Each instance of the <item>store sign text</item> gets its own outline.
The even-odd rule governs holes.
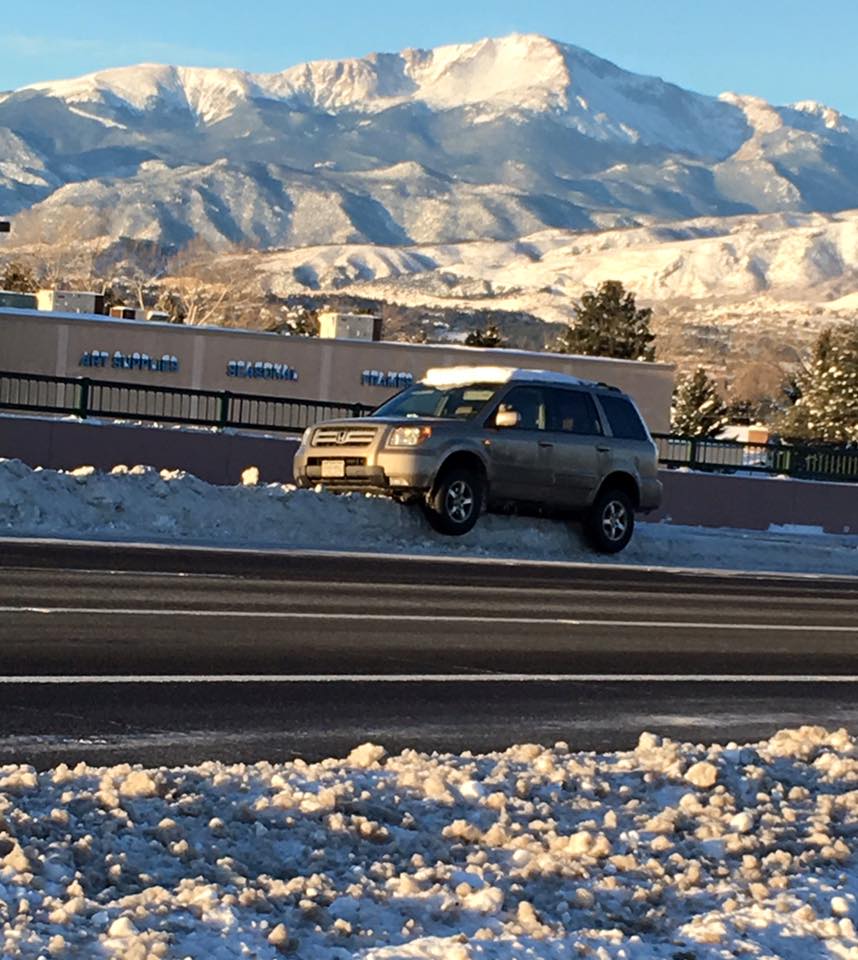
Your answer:
[[[160,357],[152,357],[145,353],[134,352],[128,353],[94,350],[83,353],[78,366],[90,368],[110,368],[116,370],[136,370],[157,373],[173,373],[178,372],[180,363],[177,357],[173,355],[164,355]]]
[[[412,385],[414,381],[413,373],[405,372],[387,372],[376,370],[364,370],[361,375],[361,385],[366,386],[403,389]]]
[[[240,378],[294,381],[298,381],[298,371],[286,364],[258,361],[246,361],[230,360],[227,364],[227,376]]]

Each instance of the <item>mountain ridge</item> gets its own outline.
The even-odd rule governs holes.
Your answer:
[[[242,102],[267,98],[304,111],[318,109],[334,114],[350,110],[372,114],[411,102],[439,110],[494,106],[523,111],[566,113],[574,126],[588,136],[657,143],[667,135],[670,147],[702,146],[701,134],[686,143],[657,117],[640,130],[628,122],[636,118],[620,100],[628,93],[639,107],[667,91],[701,111],[705,120],[710,114],[733,126],[735,138],[741,125],[738,115],[731,115],[715,97],[690,92],[655,77],[632,74],[582,48],[535,34],[512,34],[506,37],[439,47],[432,50],[409,48],[397,54],[381,53],[345,60],[320,60],[294,66],[276,73],[254,73],[234,68],[201,68],[146,64],[101,71],[72,79],[31,84],[14,93],[39,92],[67,102],[146,112],[159,104],[187,110],[203,123],[216,123],[228,118]],[[609,107],[621,114],[614,119],[601,107]]]
[[[199,237],[216,251],[239,247],[288,252],[288,288],[375,283],[404,298],[456,286],[455,275],[479,298],[484,284],[502,290],[510,265],[509,248],[531,249],[535,238],[557,233],[559,250],[539,255],[539,267],[516,266],[523,288],[547,318],[567,315],[571,298],[612,264],[649,297],[712,299],[723,261],[723,290],[765,294],[771,276],[777,291],[813,287],[807,301],[850,296],[856,276],[851,227],[819,223],[820,237],[804,221],[789,225],[789,219],[858,209],[858,121],[813,100],[778,107],[750,94],[701,95],[655,77],[634,74],[581,48],[528,33],[503,38],[338,61],[316,61],[266,75],[231,69],[140,65],[36,84],[0,96],[0,213],[14,216],[14,229],[4,249],[101,246],[126,238],[174,250]],[[621,260],[596,257],[600,230],[606,245],[623,243],[623,230],[664,232],[664,250],[649,242]],[[711,245],[714,258],[671,246],[670,229],[693,231],[705,220],[721,238]],[[467,261],[436,248],[469,243],[498,245],[470,275]],[[775,238],[756,246],[767,216],[785,218]],[[578,236],[594,266],[590,272],[571,268]],[[731,255],[731,223],[741,223],[735,245],[743,256]],[[820,282],[814,280],[814,257],[825,260]],[[429,270],[409,253],[438,260]],[[800,252],[791,268],[789,249]]]

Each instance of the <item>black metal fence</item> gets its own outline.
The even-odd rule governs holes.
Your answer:
[[[367,415],[373,408],[363,405],[219,391],[196,390],[145,384],[7,372],[0,372],[0,410],[49,414],[58,416],[97,417],[140,420],[220,428],[235,428],[296,433],[323,419]],[[717,472],[781,475],[807,479],[858,482],[858,448],[741,443],[732,441],[654,434],[662,466]]]
[[[249,429],[296,433],[323,419],[366,415],[372,408],[363,405],[218,391],[210,391],[79,378],[0,372],[0,410],[74,416],[85,418],[135,419],[207,427]]]
[[[742,443],[736,441],[654,434],[661,464],[667,467],[716,472],[753,473],[772,475],[784,475],[796,478],[845,482],[858,482],[858,447],[817,446],[768,443]]]

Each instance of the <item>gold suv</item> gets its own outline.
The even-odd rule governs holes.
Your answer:
[[[422,505],[434,529],[453,536],[471,531],[483,510],[531,513],[580,519],[590,544],[600,552],[615,553],[625,548],[633,533],[635,511],[649,512],[662,502],[656,448],[632,399],[614,387],[552,372],[475,366],[429,370],[425,378],[384,403],[368,417],[321,422],[306,431],[295,457],[293,474],[299,487],[321,486],[336,491],[367,491]]]

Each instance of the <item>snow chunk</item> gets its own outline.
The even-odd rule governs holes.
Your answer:
[[[839,896],[832,897],[831,904],[830,904],[832,913],[836,916],[843,917],[848,916],[850,912],[850,906],[849,902],[845,897]]]
[[[140,770],[130,772],[119,785],[119,792],[121,796],[132,798],[145,798],[157,796],[158,790],[158,784],[148,772]]]
[[[242,485],[247,486],[254,486],[258,485],[260,477],[260,472],[258,467],[253,466],[249,466],[242,471],[241,478]]]
[[[386,755],[386,750],[379,745],[369,743],[365,743],[352,750],[348,757],[346,762],[351,766],[366,769],[378,765]]]
[[[730,829],[735,832],[741,834],[746,834],[752,831],[755,823],[754,816],[748,811],[743,811],[730,818]]]
[[[0,855],[3,865],[10,868],[19,874],[30,871],[30,862],[17,840],[4,837],[0,837]]]
[[[121,916],[112,922],[108,929],[108,935],[112,938],[122,939],[136,936],[139,933],[132,921],[126,916]]]
[[[281,949],[287,947],[289,943],[289,935],[287,927],[283,923],[279,923],[269,934],[267,938],[268,942],[274,946]]]
[[[718,779],[718,768],[713,764],[707,761],[699,761],[691,766],[685,773],[685,779],[700,789],[708,789],[714,786]]]
[[[494,914],[500,912],[504,899],[503,891],[496,887],[487,886],[466,895],[463,900],[463,905],[465,909],[474,911],[481,914]]]

